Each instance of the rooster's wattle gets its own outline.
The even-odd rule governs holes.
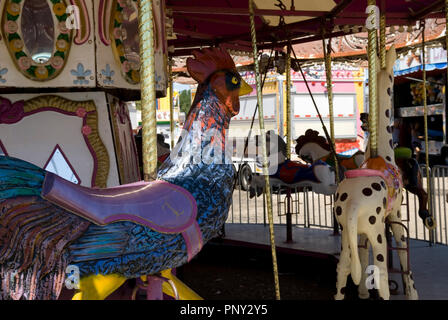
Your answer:
[[[187,262],[199,250],[200,246],[215,236],[226,220],[233,190],[234,167],[225,151],[225,136],[231,119],[239,110],[239,95],[250,92],[251,88],[241,79],[229,54],[222,48],[213,48],[194,53],[195,58],[187,60],[187,67],[190,74],[200,85],[184,126],[184,132],[172,153],[160,168],[157,181],[149,183],[144,182],[102,190],[90,189],[76,186],[25,161],[9,157],[0,156],[0,299],[56,299],[59,295],[65,279],[65,271],[68,264],[79,267],[81,277],[117,274],[130,279],[177,267]],[[185,217],[183,224],[190,223],[190,227],[177,229],[166,216],[156,215],[153,220],[151,214],[161,208],[171,210],[176,217]],[[174,199],[162,200],[172,193]],[[187,203],[186,207],[179,207],[179,203]]]

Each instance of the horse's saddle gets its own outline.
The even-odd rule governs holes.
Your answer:
[[[304,181],[309,181],[317,183],[319,182],[314,172],[314,166],[317,164],[327,165],[323,162],[319,161],[312,165],[305,165],[297,162],[286,160],[278,166],[277,172],[270,177],[276,178],[288,184],[292,184]]]
[[[161,233],[175,234],[182,233],[187,245],[189,259],[199,252],[202,246],[202,235],[196,220],[197,210],[196,201],[188,191],[176,185],[160,180],[149,182],[142,181],[130,184],[104,189],[92,189],[74,184],[48,171],[46,175],[41,194],[43,198],[65,209],[98,225],[105,225],[120,221],[130,221],[150,228]]]
[[[367,177],[372,176],[381,177],[385,182],[388,193],[387,206],[387,215],[392,209],[393,203],[396,198],[398,193],[396,191],[402,188],[403,186],[401,174],[397,166],[388,163],[381,157],[377,157],[375,158],[369,158],[363,163],[359,169],[350,170],[345,172],[346,178]]]

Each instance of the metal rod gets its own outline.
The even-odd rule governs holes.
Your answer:
[[[330,130],[331,144],[335,147],[335,140],[334,119],[333,96],[332,86],[332,78],[331,55],[331,38],[328,39],[328,44],[326,45],[324,37],[322,40],[325,62],[326,78],[327,86],[327,90],[329,109]],[[340,182],[339,181],[339,169],[336,152],[333,155],[335,165],[335,169],[336,183]]]
[[[370,157],[373,158],[378,156],[378,136],[377,132],[378,114],[377,87],[377,76],[376,72],[377,56],[377,34],[376,13],[374,9],[369,12],[368,20],[371,22],[371,28],[368,29],[368,52],[369,94],[369,125],[370,135],[369,139],[370,149]],[[376,6],[376,0],[368,0],[368,6]]]
[[[431,191],[430,178],[429,155],[428,127],[428,108],[427,103],[426,80],[426,63],[425,58],[426,60],[425,47],[425,22],[423,19],[422,24],[422,59],[423,91],[423,96],[424,118],[424,123],[425,145],[425,153],[426,175],[426,182],[428,199],[427,203],[428,207],[428,212],[432,215]]]
[[[142,119],[142,142],[143,164],[144,180],[149,181],[156,178],[157,168],[157,147],[156,108],[155,72],[154,59],[154,36],[153,23],[152,0],[140,0],[139,15],[139,31],[141,66],[140,75],[141,73],[141,97]]]
[[[291,47],[289,46],[287,47],[286,64],[286,119],[286,133],[287,155],[286,155],[288,159],[291,159]],[[283,106],[280,107],[283,108]]]
[[[173,94],[174,96],[173,87],[173,82],[172,65],[173,61],[170,57],[169,62],[169,94],[170,104],[169,102],[170,110],[170,131],[171,145],[171,149],[175,148],[174,147],[174,111]]]
[[[276,252],[275,241],[273,218],[271,193],[269,177],[266,141],[266,137],[264,125],[262,97],[260,76],[259,63],[257,57],[257,51],[258,53],[254,16],[254,5],[253,0],[249,0],[250,28],[255,66],[255,70],[257,93],[257,101],[259,108],[259,125],[261,133],[263,164],[263,174],[265,178],[265,184],[268,218],[269,222],[270,238],[273,267],[276,300],[280,300],[280,291],[278,273],[278,269]]]

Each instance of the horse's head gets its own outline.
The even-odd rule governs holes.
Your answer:
[[[296,145],[295,149],[297,155],[305,161],[309,163],[313,163],[329,154],[331,149],[330,146],[325,138],[319,135],[318,131],[308,129],[305,134],[296,139]]]
[[[266,146],[268,159],[269,163],[270,173],[276,173],[275,172],[278,165],[284,162],[287,158],[287,146],[284,140],[272,130],[271,130],[266,133]],[[261,136],[256,134],[255,138],[257,161],[261,164],[262,162],[260,161],[262,156],[261,147]],[[271,169],[275,171],[271,172]]]

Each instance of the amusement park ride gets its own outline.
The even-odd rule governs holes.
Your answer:
[[[200,298],[169,271],[190,261],[208,241],[218,234],[226,220],[233,193],[235,170],[225,146],[225,139],[231,118],[239,112],[239,97],[253,90],[241,77],[229,52],[246,52],[254,58],[258,113],[263,114],[261,71],[258,56],[263,49],[286,52],[287,138],[291,133],[290,70],[303,71],[291,45],[323,39],[331,129],[324,129],[334,167],[322,162],[312,164],[328,173],[324,193],[335,193],[334,213],[342,229],[342,251],[338,268],[337,299],[343,298],[346,277],[350,274],[356,284],[360,283],[360,297],[367,298],[366,288],[362,286],[365,274],[361,269],[367,264],[369,243],[373,249],[375,263],[381,271],[381,298],[388,299],[385,228],[388,222],[401,249],[399,253],[408,299],[417,299],[409,264],[409,251],[400,225],[399,206],[401,202],[403,182],[395,161],[391,135],[394,47],[386,56],[385,27],[392,25],[410,25],[429,17],[444,17],[445,1],[421,1],[329,0],[312,2],[257,0],[180,1],[176,0],[7,0],[0,2],[1,21],[0,46],[0,171],[0,299],[58,299],[64,284],[78,289],[73,299],[105,299],[128,279],[142,278],[149,299],[162,299],[162,292],[180,299]],[[368,32],[369,92],[369,147],[359,168],[343,172],[335,153],[331,77],[331,45],[324,40],[361,31]],[[172,83],[170,58],[187,55],[187,72],[198,84],[197,92],[184,126],[184,133],[171,154],[158,169],[155,99],[166,95]],[[260,136],[259,151],[263,161],[263,175],[258,180],[266,196],[276,298],[281,299],[275,247],[267,144],[263,117],[259,117]],[[126,102],[140,99],[142,107],[142,141],[143,177],[140,176],[137,149],[134,141]],[[298,167],[290,161],[291,139],[287,139],[284,170],[276,176],[286,185],[296,182]],[[426,94],[424,89],[424,127],[428,146]],[[357,234],[365,246],[358,249]]]

